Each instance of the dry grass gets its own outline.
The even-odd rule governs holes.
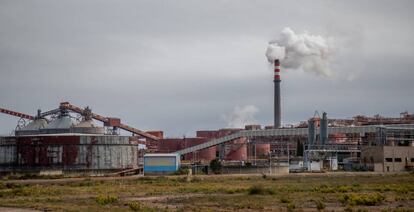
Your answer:
[[[402,175],[328,176],[290,176],[286,177],[236,176],[229,177],[219,176],[212,176],[193,177],[191,181],[187,181],[184,177],[144,177],[136,179],[115,180],[107,181],[88,179],[78,182],[26,185],[23,180],[21,183],[0,182],[0,206],[23,207],[45,210],[60,211],[174,211],[223,211],[246,210],[300,210],[304,209],[319,210],[379,210],[403,211],[414,207],[414,175],[406,174]]]

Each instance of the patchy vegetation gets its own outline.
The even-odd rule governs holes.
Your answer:
[[[190,180],[184,176],[156,177],[136,177],[122,178],[110,180],[89,178],[74,181],[66,180],[38,180],[34,183],[29,184],[28,181],[14,181],[6,180],[0,181],[0,206],[7,207],[20,207],[56,211],[154,211],[216,211],[253,210],[294,211],[309,210],[314,211],[318,210],[325,211],[337,210],[342,211],[405,211],[414,208],[414,174],[390,175],[356,174],[318,175],[308,174],[309,175],[271,176],[254,175],[236,176],[193,176]]]
[[[162,211],[158,208],[152,208],[142,204],[139,202],[130,202],[129,204],[128,202],[129,209],[131,209],[133,211],[147,212],[151,212]]]
[[[364,205],[371,206],[376,205],[382,202],[385,198],[384,196],[378,193],[372,193],[364,194],[366,193],[362,194],[345,194],[341,196],[340,195],[339,201],[343,203],[343,204],[356,205]]]
[[[117,196],[109,195],[100,195],[95,198],[95,199],[97,203],[101,205],[105,205],[117,202],[118,201],[118,197]]]
[[[261,185],[255,185],[249,188],[249,192],[247,192],[251,195],[271,195],[275,194],[275,190],[274,192],[271,188],[265,188]]]

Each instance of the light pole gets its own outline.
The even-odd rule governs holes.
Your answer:
[[[272,174],[271,165],[271,151],[269,151],[269,174],[271,175]]]

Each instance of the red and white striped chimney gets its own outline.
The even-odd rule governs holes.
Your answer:
[[[281,126],[281,105],[280,86],[280,81],[281,83],[280,74],[280,62],[277,58],[274,62],[274,128],[280,128]]]
[[[280,80],[280,63],[278,59],[274,61],[274,80]]]

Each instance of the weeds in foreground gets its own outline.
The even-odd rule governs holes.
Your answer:
[[[285,197],[283,197],[280,199],[281,203],[290,203],[291,201],[287,198]]]
[[[129,208],[133,211],[148,212],[154,212],[159,210],[157,209],[152,208],[140,203],[141,202],[132,202],[128,203]]]
[[[360,190],[359,185],[357,186],[351,185],[353,186],[347,185],[331,186],[323,184],[324,185],[318,186],[320,187],[316,187],[312,190],[315,192],[326,193],[342,193],[353,192],[358,192],[356,191]]]
[[[346,194],[342,195],[339,197],[339,201],[344,204],[353,205],[362,205],[371,206],[376,205],[382,202],[385,198],[384,196],[378,193],[370,193],[366,194]]]
[[[287,210],[289,211],[293,211],[296,207],[297,206],[293,203],[289,203],[287,206]]]
[[[101,205],[105,205],[114,203],[118,201],[118,197],[117,196],[109,195],[100,195],[95,198],[95,200],[96,202]]]
[[[274,195],[276,192],[270,188],[264,188],[263,186],[259,185],[254,185],[248,189],[248,194],[251,195]]]
[[[318,210],[319,211],[323,210],[324,208],[325,210],[326,205],[320,200],[316,200],[314,201],[316,205],[316,207]]]

